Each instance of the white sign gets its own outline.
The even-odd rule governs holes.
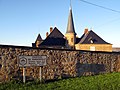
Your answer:
[[[18,63],[20,67],[24,67],[37,66],[42,66],[46,65],[46,62],[47,56],[19,56],[18,59]]]
[[[90,49],[90,51],[95,51],[95,47],[93,46],[91,46]]]

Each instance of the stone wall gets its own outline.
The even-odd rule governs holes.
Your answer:
[[[47,57],[47,65],[42,67],[42,79],[47,80],[54,79],[58,79],[70,77],[93,75],[104,73],[115,72],[120,71],[120,53],[106,52],[97,52],[81,51],[75,50],[77,51],[71,50],[65,50],[47,49],[41,49],[29,47],[14,46],[0,45],[0,82],[8,81],[12,79],[22,79],[22,67],[21,69],[18,65],[18,56],[25,55],[29,56],[34,55],[46,55]],[[26,67],[26,75],[27,79],[38,79],[39,77],[39,67]]]

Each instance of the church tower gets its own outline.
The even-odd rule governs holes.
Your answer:
[[[72,8],[70,7],[69,15],[68,19],[67,30],[65,36],[65,37],[67,40],[68,45],[69,47],[74,49],[75,47],[76,39],[76,35],[74,25],[73,17],[72,12]]]

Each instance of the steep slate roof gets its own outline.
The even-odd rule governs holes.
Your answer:
[[[38,36],[36,40],[37,41],[42,41],[41,35],[39,33]]]
[[[70,11],[68,19],[67,29],[66,33],[72,33],[76,34],[75,31],[73,18],[72,12],[72,8],[70,8]]]
[[[78,44],[84,36],[84,33],[80,38],[76,38],[76,43],[74,44]]]
[[[76,38],[76,43],[74,44],[76,44],[80,42],[81,38]]]
[[[40,45],[41,46],[65,46],[66,40],[64,39],[64,35],[55,27],[53,30],[48,36]]]
[[[51,33],[50,33],[48,37],[61,38],[63,38],[65,36],[55,27]]]
[[[105,41],[94,32],[91,30],[86,34],[83,34],[79,42],[79,44],[111,44]],[[92,39],[92,43],[91,41]]]
[[[32,43],[32,47],[36,47],[36,43],[38,41],[43,41],[40,34],[38,34],[37,38],[35,42],[35,43]]]

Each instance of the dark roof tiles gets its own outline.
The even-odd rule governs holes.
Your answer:
[[[65,36],[55,27],[51,33],[49,34],[47,38],[53,37],[56,38],[63,38]]]
[[[94,32],[91,30],[86,34],[83,34],[80,41],[79,40],[79,44],[111,44],[105,41]]]
[[[38,36],[36,40],[37,41],[42,41],[41,35],[39,33]]]
[[[65,46],[65,44],[66,40],[63,38],[55,38],[51,37],[53,38],[48,38],[41,43],[40,46]]]
[[[48,36],[40,45],[41,46],[65,46],[66,40],[64,39],[64,35],[55,27],[53,30]]]

